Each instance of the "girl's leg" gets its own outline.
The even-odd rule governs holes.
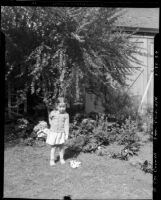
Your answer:
[[[59,146],[59,150],[60,160],[61,164],[64,164],[65,163],[64,158],[64,153],[65,149],[63,144]]]
[[[51,147],[50,160],[50,164],[51,166],[55,165],[55,153],[56,147],[51,146],[53,147]]]

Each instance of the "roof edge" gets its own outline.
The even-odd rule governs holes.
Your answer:
[[[118,29],[122,29],[126,32],[137,32],[134,34],[145,34],[146,33],[148,35],[154,35],[158,33],[159,33],[159,29],[155,28],[150,28],[136,27],[132,27],[122,26],[118,26],[117,25]]]

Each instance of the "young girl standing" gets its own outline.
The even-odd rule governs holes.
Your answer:
[[[50,112],[49,116],[50,132],[47,137],[46,143],[50,145],[51,147],[50,160],[50,164],[51,166],[55,165],[55,154],[56,148],[58,148],[60,157],[60,161],[62,165],[63,164],[65,163],[64,158],[64,144],[67,139],[68,139],[69,131],[69,116],[67,112],[66,114],[66,104],[64,98],[59,98],[56,105],[57,109],[55,112],[54,110]]]

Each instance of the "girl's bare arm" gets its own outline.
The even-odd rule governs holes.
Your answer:
[[[66,115],[65,126],[65,131],[66,139],[68,139],[69,133],[69,114]]]

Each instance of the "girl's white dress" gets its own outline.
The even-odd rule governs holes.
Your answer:
[[[62,114],[57,111],[52,111],[49,115],[50,131],[47,137],[46,143],[50,145],[56,145],[63,144],[66,140],[68,138],[69,130],[69,117],[68,113],[64,113]]]

